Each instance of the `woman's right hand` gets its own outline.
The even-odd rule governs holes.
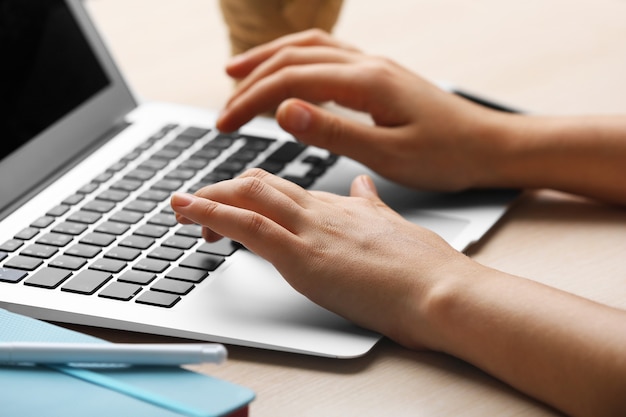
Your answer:
[[[413,188],[437,190],[457,190],[478,186],[489,186],[494,172],[493,164],[500,160],[497,151],[507,144],[501,143],[502,136],[486,134],[504,115],[481,107],[442,90],[417,75],[388,59],[366,55],[317,29],[287,36],[253,49],[233,59],[227,68],[228,74],[242,81],[218,119],[217,127],[224,132],[236,130],[255,116],[277,108],[276,117],[281,126],[303,143],[325,148],[334,153],[351,157],[391,180]],[[315,104],[329,101],[370,115],[374,125],[332,112]]]

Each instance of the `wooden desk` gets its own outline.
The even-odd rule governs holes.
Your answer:
[[[626,55],[624,51],[626,2],[615,0],[532,0],[521,2],[494,0],[467,1],[397,0],[392,3],[369,0],[347,0],[335,34],[371,53],[389,56],[432,79],[450,80],[469,89],[536,112],[566,114],[615,112],[626,113]],[[519,393],[462,361],[441,354],[413,352],[385,340],[365,357],[353,360],[334,360],[230,346],[230,359],[227,365],[199,367],[194,369],[248,386],[258,393],[252,408],[252,416],[510,416],[550,416],[559,414]],[[626,210],[601,205],[557,193],[543,192],[525,194],[488,236],[470,250],[470,255],[482,263],[552,285],[612,305],[626,308]],[[219,109],[233,86],[222,70],[228,55],[227,35],[215,0],[90,0],[89,6],[134,89],[147,99],[173,101]],[[155,341],[159,337],[100,331],[100,335],[113,340]]]

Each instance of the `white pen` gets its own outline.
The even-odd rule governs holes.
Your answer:
[[[226,360],[227,354],[226,348],[220,344],[128,344],[106,343],[59,343],[37,342],[11,342],[7,343],[0,343],[0,363],[19,364],[23,363],[42,364],[116,364],[139,365],[172,366],[187,364],[212,363],[222,363]]]

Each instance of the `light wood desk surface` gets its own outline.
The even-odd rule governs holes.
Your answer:
[[[568,114],[620,112],[626,114],[626,55],[624,51],[626,3],[622,0],[534,0],[522,1],[482,0],[469,2],[462,0],[346,0],[335,34],[366,51],[390,57],[433,80],[446,80],[533,112]],[[465,363],[441,354],[413,352],[385,340],[362,359],[334,360],[229,346],[230,360],[225,366],[195,369],[253,388],[258,395],[251,408],[253,416],[550,416],[558,414]],[[626,210],[545,191],[525,194],[490,233],[468,252],[478,261],[503,270],[537,280],[610,305],[626,308]],[[222,71],[229,51],[227,35],[216,0],[89,0],[89,7],[133,88],[145,99],[178,102],[216,109],[223,105],[233,85]],[[153,341],[152,336],[106,333],[110,339]]]

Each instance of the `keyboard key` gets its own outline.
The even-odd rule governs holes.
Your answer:
[[[154,189],[149,189],[137,196],[138,199],[143,200],[147,200],[157,202],[163,201],[169,197],[171,193],[167,191]]]
[[[143,200],[135,200],[126,205],[125,210],[128,210],[143,213],[147,213],[151,211],[156,207],[156,203],[151,201]]]
[[[180,262],[180,266],[199,269],[207,271],[214,271],[225,260],[223,257],[209,254],[196,253],[192,253]]]
[[[20,253],[22,255],[32,256],[38,258],[47,259],[54,255],[58,251],[57,247],[38,244],[32,244],[23,249]]]
[[[253,150],[241,148],[238,151],[228,158],[228,160],[233,161],[237,161],[245,163],[248,163],[254,160],[258,156],[258,152]]]
[[[10,268],[6,268],[0,267],[0,282],[16,283],[20,281],[27,276],[28,273],[24,271]]]
[[[81,243],[103,247],[110,245],[115,239],[115,236],[107,234],[93,232],[88,234],[81,238],[80,243]]]
[[[129,224],[135,224],[143,218],[143,214],[139,212],[134,212],[122,210],[113,214],[110,218],[111,222],[112,221]]]
[[[36,273],[26,280],[24,281],[24,285],[33,286],[44,288],[51,289],[55,288],[72,275],[70,271],[54,268],[44,268]]]
[[[195,286],[191,283],[178,280],[164,278],[157,281],[150,289],[154,291],[164,292],[182,295],[188,294]]]
[[[204,176],[201,180],[201,182],[205,185],[211,184],[219,182],[233,178],[233,174],[229,172],[223,171],[214,171]]]
[[[24,244],[23,240],[14,239],[10,239],[5,242],[1,245],[0,246],[0,250],[7,252],[13,252]]]
[[[108,168],[107,169],[108,172],[113,172],[113,173],[121,171],[122,169],[126,167],[127,163],[124,161],[122,160],[114,164]]]
[[[32,238],[38,234],[40,229],[32,227],[29,227],[22,230],[14,236],[14,238],[24,240],[28,240]]]
[[[99,183],[103,183],[108,181],[113,175],[113,173],[111,172],[104,172],[93,179],[93,182]]]
[[[53,267],[66,269],[73,270],[77,270],[84,266],[87,262],[87,260],[83,258],[65,255],[61,255],[50,261],[49,266],[53,266]]]
[[[97,195],[95,199],[116,202],[120,202],[124,200],[128,197],[129,193],[125,191],[119,190],[109,189],[111,190],[106,190]]]
[[[300,153],[306,149],[306,145],[298,142],[285,142],[276,150],[272,154],[267,157],[267,160],[279,162],[289,162],[295,159]]]
[[[239,173],[246,167],[246,163],[241,161],[231,160],[227,160],[218,165],[215,169],[216,172],[226,172],[232,177]]]
[[[67,221],[59,224],[55,226],[52,230],[53,232],[75,236],[82,234],[87,228],[87,226],[83,224],[72,222]]]
[[[185,137],[179,136],[177,137],[166,145],[163,147],[166,149],[173,149],[184,150],[192,146],[195,142],[192,138]]]
[[[141,251],[133,248],[123,247],[117,247],[113,248],[106,252],[104,256],[105,258],[116,259],[124,261],[132,261],[136,259],[141,253]]]
[[[171,192],[180,189],[184,181],[172,179],[164,179],[159,181],[158,181],[151,187],[158,190],[162,190]]]
[[[202,149],[208,149],[212,148],[219,149],[226,149],[230,147],[235,142],[235,138],[224,135],[220,135],[213,139],[206,144]]]
[[[95,182],[91,182],[81,187],[77,192],[81,194],[89,194],[95,191],[99,186],[99,184]]]
[[[198,139],[204,136],[210,132],[210,129],[201,128],[199,127],[190,126],[186,128],[177,136],[182,137],[187,137],[195,139]]]
[[[170,266],[169,262],[163,260],[153,259],[142,259],[136,263],[133,267],[133,269],[143,271],[156,273],[160,273],[166,270]]]
[[[183,225],[174,233],[177,235],[198,238],[202,237],[202,227],[198,225]]]
[[[204,148],[195,152],[191,157],[193,159],[197,159],[201,160],[206,163],[216,158],[222,153],[221,149],[209,148]]]
[[[62,286],[60,290],[64,291],[85,294],[93,294],[107,282],[112,278],[112,275],[105,272],[91,270],[87,270],[79,273]]]
[[[146,291],[141,294],[136,300],[137,303],[169,308],[173,307],[177,302],[181,300],[181,297],[175,294],[166,293],[154,291]]]
[[[273,161],[267,161],[267,160],[257,165],[257,167],[270,173],[276,174],[283,170],[285,166],[285,164],[281,162]]]
[[[188,180],[194,176],[195,176],[196,172],[193,170],[175,169],[166,174],[165,177],[166,179],[173,180]]]
[[[66,250],[65,254],[67,255],[80,257],[85,258],[92,258],[94,257],[103,250],[98,246],[88,245],[79,243],[72,246]]]
[[[162,213],[158,213],[149,219],[148,222],[149,224],[158,225],[169,227],[172,227],[178,224],[175,215],[171,214]]]
[[[146,249],[152,245],[155,240],[154,238],[134,235],[131,235],[124,238],[118,245],[128,247],[139,249]]]
[[[98,259],[92,263],[89,267],[89,269],[114,273],[118,273],[119,272],[126,267],[127,263],[119,260],[111,259]]]
[[[110,185],[112,186],[110,187],[115,190],[120,190],[129,192],[134,191],[140,188],[142,184],[142,182],[140,181],[128,179],[122,179]]]
[[[45,228],[47,227],[55,221],[55,218],[51,216],[43,216],[33,222],[30,226],[32,227],[39,228]]]
[[[258,152],[263,151],[269,147],[275,140],[273,139],[256,137],[252,136],[244,135],[243,137],[246,141],[245,145],[241,149],[249,150],[253,150]]]
[[[97,212],[100,213],[107,213],[117,205],[113,202],[101,200],[93,200],[93,201],[86,203],[83,207],[84,210]]]
[[[143,182],[150,179],[151,178],[155,175],[155,171],[144,169],[143,169],[138,168],[131,171],[125,175],[124,179],[138,180],[139,181]]]
[[[187,268],[183,267],[176,267],[169,271],[166,275],[167,278],[197,283],[201,282],[204,278],[208,276],[208,274],[205,270]]]
[[[182,236],[171,236],[162,242],[163,246],[171,247],[181,249],[189,249],[195,245],[197,241],[197,238],[194,238]]]
[[[4,266],[10,268],[20,269],[30,271],[37,269],[43,262],[41,259],[33,257],[27,256],[18,255],[10,259],[6,262]]]
[[[178,249],[162,247],[158,247],[153,250],[147,255],[149,258],[165,260],[166,261],[174,261],[181,257],[184,252]]]
[[[196,171],[200,170],[206,167],[206,163],[204,160],[200,159],[189,159],[184,161],[180,164],[178,168],[181,169],[191,170]]]
[[[118,236],[123,234],[128,231],[130,227],[128,224],[111,221],[106,221],[96,227],[95,232],[109,234]]]
[[[138,168],[148,171],[153,171],[155,172],[160,170],[167,166],[169,163],[167,160],[151,158],[147,160],[140,164]]]
[[[67,197],[62,203],[63,204],[71,206],[76,204],[80,202],[84,199],[84,195],[82,194],[77,193]]]
[[[217,255],[228,256],[235,252],[240,246],[229,239],[223,238],[216,242],[208,243],[210,242],[205,242],[197,248],[198,252],[213,254]]]
[[[118,279],[118,281],[136,284],[141,285],[146,285],[153,281],[157,276],[153,273],[143,271],[131,270],[123,273]]]
[[[57,217],[64,215],[69,209],[68,205],[61,204],[56,206],[49,210],[46,214],[50,216]]]
[[[99,212],[91,211],[87,211],[81,210],[75,213],[74,213],[67,218],[67,220],[74,222],[82,223],[87,224],[93,224],[99,220],[103,216]]]
[[[142,287],[138,285],[134,284],[127,283],[121,282],[113,282],[101,291],[98,295],[100,297],[114,299],[124,301],[128,301],[141,291]]]
[[[141,236],[153,237],[154,238],[159,238],[165,235],[169,230],[169,228],[163,226],[155,225],[144,225],[136,229],[134,233]]]
[[[36,242],[42,244],[46,245],[50,245],[59,247],[63,247],[73,240],[73,236],[63,234],[55,233],[51,232],[44,235],[39,238]]]
[[[177,149],[171,148],[167,149],[162,149],[156,152],[151,156],[154,158],[168,160],[172,160],[177,158],[181,153],[181,151]]]

